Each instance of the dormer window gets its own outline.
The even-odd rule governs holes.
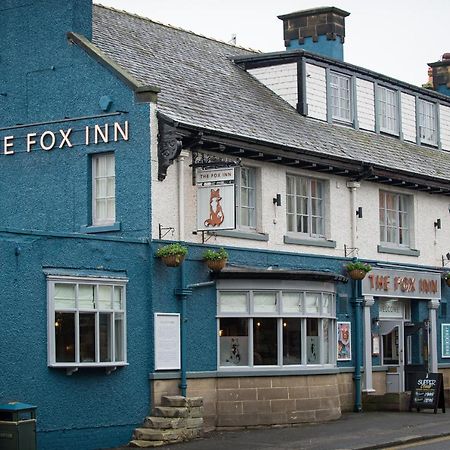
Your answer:
[[[352,122],[351,97],[351,77],[331,72],[330,75],[330,81],[331,109],[332,119],[335,120],[350,123]]]
[[[378,86],[378,118],[380,127],[380,131],[392,134],[398,135],[399,131],[398,122],[398,99],[396,91],[387,88],[382,86]]]
[[[436,110],[436,105],[430,102],[420,99],[418,101],[418,113],[419,131],[420,143],[424,143],[433,145],[437,145],[437,133]]]

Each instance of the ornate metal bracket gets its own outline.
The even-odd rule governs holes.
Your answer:
[[[176,228],[170,227],[164,227],[160,224],[158,224],[159,230],[159,237],[160,241],[162,239],[170,232],[171,232],[173,237],[175,229]],[[163,233],[164,231],[164,235]]]
[[[358,257],[359,248],[354,248],[348,247],[345,243],[344,245],[344,253],[345,257],[349,257],[349,256],[353,255],[356,257]]]
[[[162,181],[166,178],[168,168],[179,155],[182,149],[182,139],[177,133],[175,127],[169,124],[168,121],[163,118],[162,115],[158,114],[158,124],[159,128],[158,139],[158,180]]]
[[[192,159],[193,161],[191,165],[192,169],[192,184],[195,185],[196,183],[196,168],[208,168],[213,169],[241,166],[241,158],[232,159],[224,158],[220,156],[211,155],[199,152],[193,151],[192,154]]]

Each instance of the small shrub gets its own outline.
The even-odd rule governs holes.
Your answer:
[[[355,270],[361,270],[367,273],[372,270],[372,268],[369,264],[365,263],[363,263],[360,261],[353,261],[355,262],[348,263],[346,266],[346,270],[349,272]]]
[[[225,248],[221,248],[218,250],[209,249],[204,252],[203,257],[204,260],[220,260],[227,259],[228,257],[228,253],[223,249]]]
[[[188,252],[188,251],[187,247],[183,246],[179,243],[172,243],[174,244],[169,244],[161,247],[157,250],[156,255],[156,257],[163,257],[167,256],[180,255],[185,256]]]

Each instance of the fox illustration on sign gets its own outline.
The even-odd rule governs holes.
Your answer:
[[[206,227],[210,226],[214,227],[216,226],[220,226],[224,220],[225,216],[220,202],[223,199],[220,195],[220,189],[211,189],[210,194],[210,199],[209,218],[203,223]]]

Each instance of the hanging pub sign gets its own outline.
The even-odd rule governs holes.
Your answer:
[[[409,411],[413,408],[416,408],[418,412],[422,409],[434,409],[435,415],[440,407],[445,414],[445,403],[444,392],[443,377],[441,373],[424,373],[422,374],[418,374],[411,393]]]
[[[211,185],[197,187],[197,230],[202,231],[211,231],[231,229],[235,229],[235,205],[234,184],[209,184]]]
[[[224,167],[206,170],[204,169],[197,169],[196,173],[197,193],[197,231],[211,231],[235,229],[235,202],[234,167]]]
[[[441,299],[441,276],[437,273],[383,269],[379,268],[373,268],[364,279],[362,282],[362,294],[366,295],[386,297],[395,297],[427,299]]]

